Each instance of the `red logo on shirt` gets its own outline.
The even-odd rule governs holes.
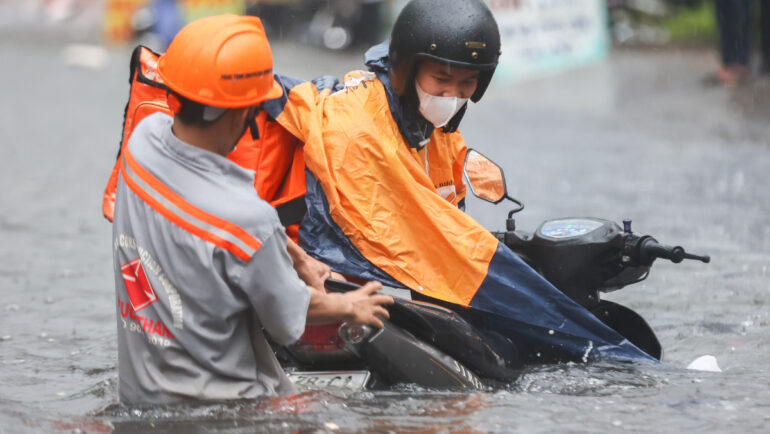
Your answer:
[[[145,274],[140,258],[135,259],[122,265],[121,266],[121,272],[131,304],[136,312],[144,308],[157,301],[157,297],[148,280]]]

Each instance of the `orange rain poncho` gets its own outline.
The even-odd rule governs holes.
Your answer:
[[[303,149],[307,168],[307,212],[300,229],[300,245],[339,272],[359,279],[376,279],[392,285],[404,286],[425,296],[470,308],[481,315],[484,324],[512,340],[525,356],[542,361],[551,360],[587,360],[606,355],[626,359],[650,359],[645,354],[545,280],[459,207],[465,194],[461,173],[466,147],[460,133],[433,129],[428,142],[414,140],[413,132],[403,128],[407,122],[389,85],[386,57],[366,63],[375,73],[357,71],[346,76],[346,87],[332,94],[318,94],[309,83],[285,89],[280,108],[270,107],[271,113],[280,113],[276,120],[306,144]],[[387,53],[387,45],[373,48],[370,52]]]
[[[347,238],[364,257],[401,284],[431,297],[467,306],[486,275],[488,265],[497,248],[497,241],[490,233],[457,207],[465,195],[462,171],[466,147],[459,132],[445,133],[440,130],[434,131],[428,143],[420,150],[408,146],[401,138],[398,126],[391,115],[383,84],[373,74],[357,71],[346,76],[347,88],[319,101],[321,112],[318,121],[324,132],[308,131],[304,151],[307,168],[322,186],[331,216]],[[447,190],[452,188],[446,198],[438,192]],[[304,240],[309,251],[315,248]]]

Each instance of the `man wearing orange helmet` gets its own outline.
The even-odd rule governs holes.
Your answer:
[[[160,112],[147,116],[137,125],[120,156],[113,229],[113,250],[117,303],[120,401],[128,404],[177,402],[187,399],[238,399],[288,391],[292,388],[265,339],[265,331],[280,344],[289,344],[300,337],[306,324],[343,321],[381,326],[380,318],[389,316],[382,305],[393,302],[389,296],[374,294],[381,286],[373,282],[349,294],[331,294],[306,286],[295,271],[287,247],[287,238],[274,209],[258,197],[254,188],[254,171],[246,170],[226,158],[248,127],[256,136],[255,113],[264,101],[282,95],[282,89],[273,79],[271,52],[259,18],[217,15],[186,25],[158,61],[158,72],[169,90],[168,102],[174,118]]]

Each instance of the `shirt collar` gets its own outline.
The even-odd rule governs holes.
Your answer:
[[[162,129],[161,138],[161,143],[167,150],[170,153],[184,163],[199,169],[211,172],[225,176],[229,176],[238,178],[249,183],[253,182],[255,172],[244,168],[238,165],[227,158],[215,153],[192,145],[183,141],[174,135],[172,128],[173,122],[173,118],[165,116],[166,127]]]
[[[387,70],[375,70],[375,73],[385,89],[388,105],[391,113],[403,137],[410,147],[420,150],[428,143],[435,128],[417,112],[416,107],[405,107],[406,103],[405,98],[397,96],[392,87],[389,75]],[[404,111],[415,112],[410,116]]]

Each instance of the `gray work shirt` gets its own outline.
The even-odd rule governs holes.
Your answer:
[[[253,186],[254,172],[242,168],[224,157],[182,142],[171,131],[173,119],[161,112],[149,116],[136,127],[121,161],[113,228],[113,251],[117,307],[120,400],[124,403],[168,403],[192,399],[214,400],[247,398],[293,391],[292,386],[278,363],[263,334],[265,329],[279,344],[291,344],[303,334],[310,295],[308,287],[298,278],[286,249],[287,239],[274,208],[259,198]]]

